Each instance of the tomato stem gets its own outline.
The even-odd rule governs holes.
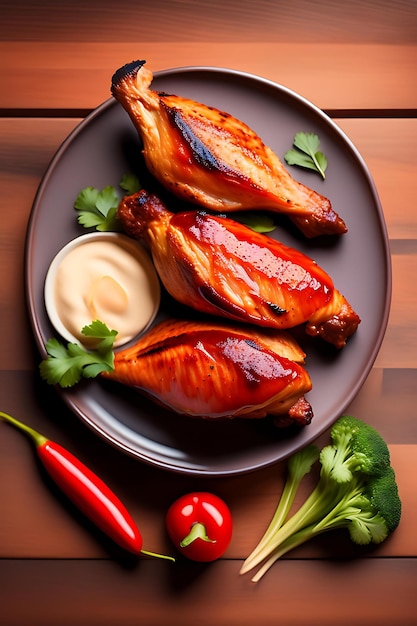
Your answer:
[[[201,539],[203,541],[210,543],[216,543],[216,541],[209,538],[207,534],[206,527],[202,524],[196,521],[191,527],[189,534],[180,542],[180,546],[183,548],[188,546],[192,543],[197,539]]]
[[[48,441],[46,437],[35,430],[19,421],[10,415],[1,411],[0,412],[0,418],[10,423],[19,429],[27,434],[34,442],[37,448],[39,447]]]

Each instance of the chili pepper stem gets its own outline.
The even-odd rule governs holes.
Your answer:
[[[45,436],[28,426],[24,424],[15,418],[8,414],[4,412],[0,411],[0,418],[7,422],[8,422],[27,434],[34,442],[37,448],[42,445],[48,441],[48,440]]]
[[[163,559],[168,560],[175,562],[175,558],[171,556],[152,552],[144,550],[140,550],[141,554],[147,556],[155,558]]]

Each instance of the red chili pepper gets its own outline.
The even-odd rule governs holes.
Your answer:
[[[158,554],[141,549],[143,544],[141,535],[133,519],[121,501],[102,480],[70,452],[57,443],[50,440],[38,432],[7,414],[0,411],[0,417],[12,424],[29,436],[35,444],[37,453],[43,465],[50,476],[63,492],[78,508],[87,517],[116,543],[126,550],[136,555],[142,554],[175,561],[173,557]]]
[[[168,534],[176,547],[183,555],[192,560],[203,562],[214,561],[224,554],[231,541],[233,524],[230,509],[222,499],[212,493],[204,492],[195,492],[180,496],[170,507],[166,516],[166,526]]]

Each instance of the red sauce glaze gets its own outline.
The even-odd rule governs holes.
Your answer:
[[[209,330],[201,329],[167,337],[161,331],[161,340],[156,339],[152,344],[144,349],[137,345],[116,354],[114,371],[104,376],[144,390],[149,395],[171,409],[195,415],[215,417],[232,415],[243,407],[268,405],[270,400],[290,387],[293,391],[298,388],[301,395],[311,389],[311,383],[303,367],[280,355],[237,331]]]
[[[252,314],[252,318],[260,317],[259,322],[268,325],[273,319],[279,319],[279,326],[284,328],[306,321],[318,310],[330,302],[334,289],[332,278],[311,259],[302,253],[262,234],[258,233],[232,220],[203,213],[185,212],[174,215],[171,220],[171,228],[180,230],[192,244],[201,248],[210,259],[212,275],[198,286],[201,295],[217,307],[234,309],[222,298],[221,283],[226,271],[239,288],[240,293],[246,293],[254,302],[258,301]],[[194,275],[193,281],[199,283]]]

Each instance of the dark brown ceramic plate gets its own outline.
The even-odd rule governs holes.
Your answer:
[[[331,199],[334,208],[346,221],[350,232],[341,237],[306,241],[282,221],[271,235],[302,250],[317,260],[331,275],[337,288],[345,295],[362,319],[359,329],[343,351],[336,352],[322,342],[307,340],[301,332],[298,337],[307,353],[307,363],[314,389],[307,395],[315,414],[311,424],[300,431],[283,432],[275,429],[268,419],[219,421],[197,420],[170,414],[131,390],[95,380],[61,393],[63,401],[98,434],[119,448],[145,462],[177,472],[204,475],[227,475],[247,472],[279,461],[316,438],[340,416],[361,388],[377,355],[386,329],[391,295],[391,271],[389,249],[382,209],[367,166],[348,138],[326,115],[302,97],[283,87],[257,77],[229,70],[189,67],[156,73],[152,88],[192,98],[226,111],[248,123],[282,159],[298,131],[317,132],[329,163],[324,182],[313,172],[291,167],[293,176]],[[77,222],[73,205],[78,192],[86,186],[103,187],[110,184],[117,186],[123,174],[133,172],[144,178],[140,157],[140,145],[137,134],[122,107],[111,99],[102,104],[77,127],[62,145],[50,165],[37,193],[28,227],[26,254],[26,283],[29,311],[35,337],[41,356],[45,356],[44,343],[55,334],[46,313],[43,292],[45,277],[52,258],[69,241],[86,232]]]

